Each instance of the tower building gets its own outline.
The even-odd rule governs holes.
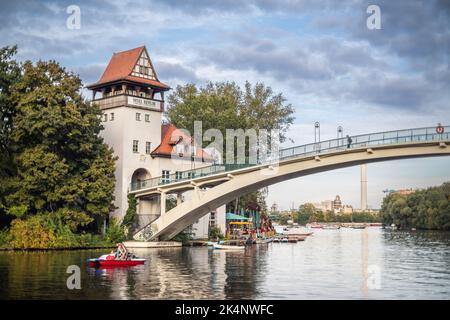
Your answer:
[[[169,178],[171,174],[204,166],[211,165],[212,159],[201,147],[192,142],[191,138],[171,124],[162,124],[162,114],[164,110],[164,93],[171,89],[168,85],[160,81],[145,45],[137,48],[113,54],[105,70],[98,81],[86,87],[92,91],[92,103],[96,103],[102,111],[102,124],[105,129],[100,132],[104,140],[113,150],[118,159],[116,163],[115,208],[111,215],[122,219],[128,207],[128,201],[127,197],[131,186],[136,186],[153,177]],[[148,199],[139,201],[137,209],[139,216],[146,217],[146,223],[152,221],[165,211],[165,201],[154,201]],[[216,212],[215,220],[219,219]],[[171,156],[177,153],[177,157]],[[208,225],[208,220],[204,224]]]

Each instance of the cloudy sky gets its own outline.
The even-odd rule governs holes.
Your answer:
[[[439,122],[450,125],[450,1],[442,0],[367,1],[289,0],[231,0],[227,1],[203,0],[105,1],[29,1],[18,0],[0,2],[0,46],[18,44],[20,60],[54,59],[80,75],[85,84],[96,82],[113,53],[146,44],[160,79],[173,87],[190,82],[202,84],[208,81],[262,82],[283,94],[294,107],[296,120],[289,133],[290,145],[312,142],[314,138],[313,122],[321,121],[321,139],[335,138],[337,125],[343,126],[345,134],[357,134],[402,128],[434,126]],[[353,167],[280,183],[269,188],[269,205],[276,201],[283,209],[309,201],[332,199],[338,193],[345,203],[359,208],[359,167]],[[385,189],[426,187],[450,180],[450,158],[435,158],[397,161],[368,165],[369,206],[378,208]],[[367,8],[372,3],[381,8],[381,30],[368,30],[366,23],[368,17]],[[66,27],[68,5],[78,5],[81,11],[81,28],[73,30]]]

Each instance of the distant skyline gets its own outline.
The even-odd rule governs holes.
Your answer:
[[[345,136],[394,129],[450,124],[450,2],[442,0],[430,1],[407,0],[401,1],[331,1],[327,0],[281,1],[256,0],[240,1],[173,0],[163,1],[29,1],[19,0],[0,3],[0,46],[18,44],[20,60],[54,59],[80,75],[85,85],[97,81],[113,53],[146,45],[160,80],[174,87],[188,83],[204,84],[208,81],[234,81],[241,86],[246,80],[253,83],[260,81],[282,93],[295,108],[295,122],[288,133],[287,146],[314,142],[314,121],[321,122],[321,140],[335,138],[337,125],[343,126]],[[333,199],[338,193],[344,203],[360,208],[359,166],[314,175],[280,183],[269,188],[268,207],[274,202],[286,209],[295,204]],[[368,165],[368,207],[378,208],[384,195],[382,189],[422,188],[450,181],[450,158],[402,160]],[[368,4],[377,4],[381,11],[381,30],[369,30],[366,25]],[[68,5],[78,5],[81,11],[81,29],[71,30],[66,27]]]

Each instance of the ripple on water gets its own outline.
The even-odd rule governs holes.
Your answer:
[[[274,243],[264,246],[258,246],[244,252],[230,252],[216,251],[205,247],[193,248],[135,249],[138,255],[148,259],[146,265],[128,269],[94,270],[82,266],[82,291],[68,291],[65,285],[67,277],[66,267],[73,264],[81,265],[85,259],[98,256],[103,251],[19,252],[0,252],[0,298],[77,299],[448,299],[450,295],[450,234],[430,232],[390,232],[380,229],[368,229],[362,230],[342,229],[338,230],[318,230],[304,241],[296,244]],[[368,273],[374,265],[380,272],[380,289],[369,288],[366,278],[376,275]]]

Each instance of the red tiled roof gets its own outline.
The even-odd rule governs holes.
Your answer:
[[[178,143],[191,144],[192,138],[174,125],[172,124],[163,124],[161,128],[161,134],[162,136],[160,145],[152,151],[151,156],[169,156],[180,157],[176,151],[176,145],[172,142],[174,139],[179,140]],[[211,156],[201,148],[197,146],[195,158],[202,159],[206,161],[211,161],[213,160]],[[181,156],[190,158],[190,154]],[[181,137],[181,139],[178,138]]]
[[[102,75],[99,81],[93,84],[86,86],[89,88],[103,84],[115,81],[122,80],[127,80],[142,83],[148,84],[152,86],[168,89],[170,88],[169,86],[156,80],[147,79],[133,76],[130,75],[141,54],[144,49],[145,51],[145,45],[140,47],[136,48],[122,52],[114,53],[108,65]]]

